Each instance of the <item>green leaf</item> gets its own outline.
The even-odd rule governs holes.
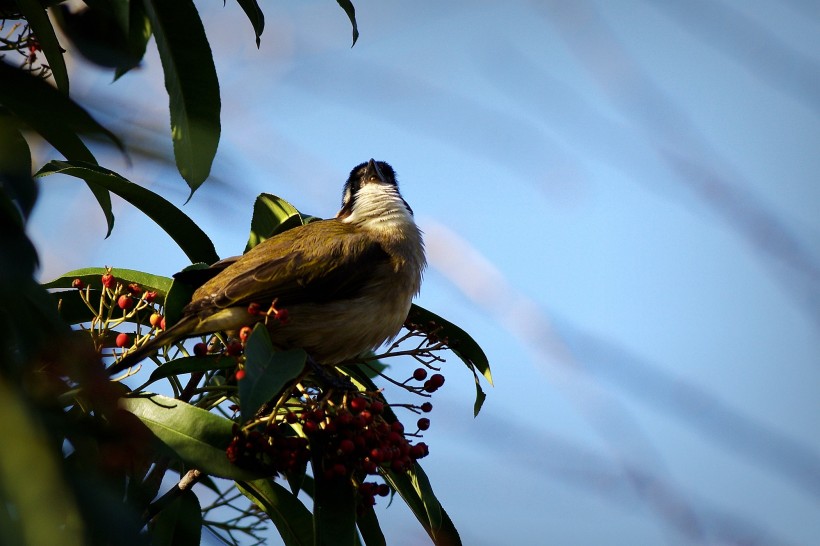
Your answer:
[[[285,488],[270,479],[262,479],[251,481],[237,481],[236,485],[239,490],[269,516],[279,532],[285,546],[313,546],[314,542],[313,527],[313,519],[310,512],[299,499]]]
[[[476,396],[474,407],[474,416],[477,416],[486,398],[486,394],[481,388],[477,372],[480,372],[491,385],[493,384],[489,363],[485,354],[478,344],[462,329],[439,316],[413,303],[407,319],[422,331],[435,334],[437,338],[445,340],[450,350],[464,362],[473,373],[475,378]]]
[[[357,517],[357,526],[364,542],[365,546],[386,546],[386,540],[379,524],[375,511],[371,507],[364,510],[364,512]]]
[[[53,27],[45,10],[39,0],[19,0],[15,2],[29,24],[40,45],[47,60],[57,87],[67,96],[69,92],[69,80],[62,49],[59,44]]]
[[[132,58],[138,61],[134,66],[130,66],[118,67],[115,72],[114,80],[118,79],[139,63],[144,56],[148,42],[152,33],[150,21],[146,14],[144,5],[138,0],[128,0],[127,35],[127,46]]]
[[[146,291],[156,291],[158,295],[164,297],[172,285],[172,279],[139,271],[122,268],[112,268],[111,272],[118,281],[126,286],[133,283],[137,283]],[[70,271],[53,280],[42,285],[47,289],[64,288],[71,288],[73,280],[79,278],[87,285],[97,289],[102,287],[101,277],[107,272],[107,268],[91,267]]]
[[[272,194],[263,193],[258,196],[254,204],[250,233],[245,252],[270,237],[285,230],[302,225],[303,221],[299,211],[287,201]]]
[[[214,262],[219,260],[212,242],[204,232],[183,212],[159,195],[131,182],[118,174],[97,165],[76,161],[50,161],[37,174],[38,178],[59,173],[82,179],[91,184],[110,190],[136,207],[149,217],[170,236],[193,262]]]
[[[359,35],[355,15],[355,8],[350,0],[337,0],[337,2],[342,8],[348,16],[352,26],[353,42],[351,47],[355,45]]]
[[[152,372],[146,385],[167,377],[190,373],[210,371],[218,369],[226,369],[236,366],[236,359],[219,355],[204,355],[200,356],[183,357],[163,364],[157,368]]]
[[[316,546],[353,546],[357,538],[356,527],[356,497],[352,482],[348,477],[339,477],[325,478],[322,466],[325,459],[323,446],[317,445],[319,442],[311,440],[311,461],[315,483],[313,514],[315,541]]]
[[[148,394],[140,397],[124,398],[120,400],[121,407],[139,417],[162,443],[169,447],[184,463],[205,473],[225,478],[236,479],[257,479],[258,475],[229,463],[225,451],[233,436],[233,422],[227,419],[186,403],[162,395]]]
[[[165,84],[170,100],[171,132],[178,170],[191,189],[191,194],[202,184],[209,175],[220,137],[220,92],[211,50],[200,18],[192,0],[145,0],[144,4],[155,36],[165,77]]]
[[[254,416],[261,406],[279,394],[285,386],[303,371],[307,356],[303,349],[293,349],[285,351],[276,351],[272,344],[267,330],[264,324],[258,323],[247,340],[245,350],[245,376],[238,384],[242,423],[246,422]]]
[[[181,317],[185,307],[190,301],[196,288],[184,281],[174,278],[165,301],[165,307],[166,325],[169,327],[176,323]],[[209,267],[206,263],[200,262],[191,265],[183,269],[183,272],[187,271],[205,269]]]
[[[430,536],[436,546],[461,546],[461,541],[459,535],[453,523],[433,493],[429,480],[420,465],[416,463],[412,471],[404,473],[388,471],[383,475],[388,484],[396,490],[414,514]]]
[[[0,114],[0,188],[19,209],[19,214],[16,210],[11,215],[18,218],[18,227],[22,227],[29,216],[36,200],[38,191],[37,187],[31,176],[31,153],[27,142],[10,116]]]
[[[261,35],[264,29],[264,15],[259,6],[256,0],[236,0],[246,14],[252,25],[256,36],[256,43],[258,49],[260,47]]]
[[[151,545],[156,546],[200,546],[203,519],[199,501],[195,493],[191,489],[186,489],[156,516],[151,533]]]

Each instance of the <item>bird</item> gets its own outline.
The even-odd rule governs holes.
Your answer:
[[[415,221],[413,211],[399,191],[395,171],[388,163],[371,159],[354,167],[344,185],[341,208],[334,218],[315,221],[281,232],[263,241],[241,256],[225,259],[211,266],[213,276],[196,290],[176,323],[108,368],[111,373],[131,367],[163,346],[183,339],[220,331],[234,331],[265,319],[248,308],[253,304],[264,310],[274,307],[287,310],[287,321],[266,320],[273,346],[280,349],[302,348],[318,365],[333,366],[359,357],[396,338],[410,311],[412,299],[419,293],[426,262],[422,233]]]

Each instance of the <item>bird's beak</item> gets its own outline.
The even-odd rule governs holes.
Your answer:
[[[380,170],[374,159],[371,158],[368,163],[365,172],[365,179],[369,179],[374,177],[383,183],[386,183],[384,176]]]

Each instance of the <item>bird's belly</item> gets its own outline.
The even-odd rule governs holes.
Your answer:
[[[374,298],[367,295],[339,302],[320,304],[303,304],[288,308],[288,321],[283,325],[272,325],[270,329],[273,343],[282,348],[302,347],[318,362],[327,365],[333,365],[359,356],[368,351],[373,350],[398,334],[409,312],[412,294],[403,292],[387,298]]]

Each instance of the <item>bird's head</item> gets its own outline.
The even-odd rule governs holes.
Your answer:
[[[371,160],[353,168],[344,187],[342,206],[336,218],[344,222],[351,223],[366,227],[387,227],[399,223],[413,223],[413,211],[400,194],[393,169],[387,162]]]

